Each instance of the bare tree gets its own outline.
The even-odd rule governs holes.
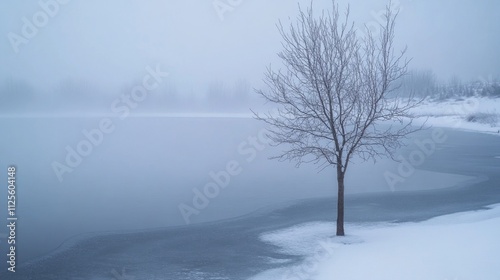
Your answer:
[[[305,12],[299,5],[299,14],[295,24],[291,23],[287,32],[279,22],[278,28],[282,37],[283,50],[279,54],[285,69],[276,71],[268,67],[264,80],[269,89],[257,91],[268,101],[277,104],[278,108],[276,112],[262,115],[256,114],[256,118],[270,125],[269,136],[277,145],[285,144],[284,152],[274,157],[281,160],[294,160],[299,165],[304,162],[320,163],[325,166],[335,166],[338,186],[337,217],[337,235],[344,236],[344,178],[350,162],[355,155],[364,160],[385,156],[393,157],[394,151],[402,145],[402,139],[419,128],[412,127],[410,109],[416,105],[411,96],[404,99],[388,99],[387,95],[396,88],[394,82],[405,74],[409,60],[405,59],[405,50],[398,53],[394,50],[394,34],[397,12],[392,12],[388,4],[377,38],[366,28],[365,36],[361,39],[353,24],[349,22],[349,8],[347,8],[344,21],[340,17],[337,4],[333,1],[332,12],[322,12],[317,18],[313,13],[312,3]],[[379,126],[382,121],[388,125]]]

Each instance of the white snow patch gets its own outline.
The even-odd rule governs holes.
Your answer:
[[[361,225],[347,225],[346,230],[351,235],[345,238],[330,237],[334,232],[334,224],[325,222],[309,223],[274,232],[263,234],[261,239],[280,247],[280,251],[296,254],[304,254],[306,260],[300,264],[266,271],[251,278],[251,280],[268,280],[303,279],[326,280],[336,279],[365,280],[415,280],[428,279],[451,280],[471,279],[496,280],[500,279],[500,240],[500,203],[485,210],[466,212],[442,216],[418,223]]]
[[[412,113],[418,117],[414,120],[416,124],[420,124],[426,121],[426,124],[437,127],[445,127],[459,129],[469,131],[474,131],[500,135],[500,98],[469,97],[471,98],[440,101],[434,101],[426,100],[419,106],[413,109]]]
[[[260,238],[263,241],[280,247],[279,252],[290,255],[301,256],[309,255],[311,249],[318,245],[320,241],[322,241],[334,235],[335,231],[334,225],[329,223],[316,222],[314,223],[308,223],[295,226],[286,229],[275,231],[261,235]]]

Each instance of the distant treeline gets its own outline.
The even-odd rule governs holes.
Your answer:
[[[63,80],[51,89],[42,91],[36,88],[26,81],[17,79],[7,79],[0,82],[0,113],[49,112],[70,112],[74,111],[89,112],[109,112],[114,101],[130,94],[132,89],[136,83],[131,82],[129,86],[125,85],[115,92],[106,92],[91,83],[77,80]],[[199,92],[177,88],[174,82],[165,84],[156,90],[150,92],[146,98],[133,107],[135,112],[142,112],[174,113],[179,112],[244,112],[249,113],[251,108],[262,106],[263,102],[258,95],[253,93],[252,87],[244,80],[240,80],[233,83],[225,83],[221,81],[213,81]]]
[[[49,90],[39,90],[26,81],[17,79],[0,80],[0,115],[5,113],[44,112],[109,112],[114,100],[128,94],[136,83],[132,82],[113,92],[106,92],[91,83],[78,80],[64,80],[57,84]],[[213,81],[198,91],[188,90],[176,87],[175,81],[165,84],[160,88],[151,93],[144,101],[137,105],[136,112],[160,112],[164,113],[189,112],[242,112],[249,113],[250,109],[259,110],[268,108],[265,103],[254,91],[251,85],[245,79],[234,82]],[[440,81],[431,70],[414,70],[409,72],[397,83],[398,87],[393,92],[403,96],[428,97],[435,99],[459,98],[477,96],[500,98],[500,80],[491,78],[487,79],[479,79],[469,82],[463,82],[456,76],[446,82]]]
[[[457,77],[452,77],[449,81],[445,82],[438,79],[434,73],[430,70],[411,70],[399,82],[395,92],[404,96],[413,95],[416,97],[429,97],[435,99],[444,99],[476,96],[485,97],[500,98],[500,83],[499,79],[487,78],[489,79],[481,78],[468,82],[464,82]]]

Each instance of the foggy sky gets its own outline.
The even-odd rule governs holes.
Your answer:
[[[32,22],[33,15],[42,10],[37,1],[1,1],[0,6],[0,51],[1,55],[0,80],[15,79],[27,81],[36,88],[51,89],[65,79],[74,79],[94,84],[106,91],[114,94],[116,90],[143,76],[145,66],[159,64],[171,74],[170,81],[182,92],[203,92],[213,80],[231,83],[244,79],[254,86],[259,86],[266,66],[277,61],[276,54],[280,49],[280,41],[275,25],[279,19],[286,21],[289,16],[293,17],[297,9],[296,1],[285,1],[243,0],[220,16],[214,7],[214,1],[166,1],[162,0],[98,1],[65,0],[68,4],[60,4],[59,9],[37,33],[25,43],[19,45],[19,52],[15,53],[9,39],[11,32],[22,36],[23,16]],[[455,74],[465,80],[486,78],[500,75],[500,57],[499,20],[500,2],[492,0],[475,1],[469,0],[443,0],[433,1],[397,0],[393,3],[401,9],[396,35],[399,46],[408,45],[408,56],[413,58],[411,68],[431,69],[445,80]],[[351,0],[352,19],[357,21],[357,26],[376,22],[376,14],[383,10],[386,0],[369,1]],[[315,1],[316,5],[329,7],[331,1]],[[339,1],[341,9],[345,8],[347,1]],[[310,1],[300,1],[304,7]]]

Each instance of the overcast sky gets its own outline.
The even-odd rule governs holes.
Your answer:
[[[107,89],[115,89],[143,76],[147,65],[161,64],[163,69],[171,74],[170,79],[182,90],[199,91],[205,89],[210,82],[215,80],[232,83],[243,78],[253,85],[258,85],[265,67],[272,62],[276,62],[276,54],[280,49],[275,23],[280,19],[285,20],[297,11],[296,1],[241,0],[195,1],[147,0],[108,1],[90,0],[66,0],[67,4],[60,4],[44,26],[38,28],[34,36],[15,46],[10,42],[14,33],[23,37],[24,16],[32,23],[34,14],[43,23],[43,10],[38,1],[1,1],[0,6],[0,51],[1,55],[0,72],[0,81],[10,78],[26,80],[36,87],[49,89],[64,79],[74,79],[96,84]],[[456,75],[465,80],[498,76],[500,71],[500,1],[492,0],[395,0],[394,5],[401,8],[396,37],[400,45],[406,44],[409,48],[408,55],[413,58],[411,67],[431,69],[444,79]],[[382,11],[387,1],[344,0],[339,2],[341,9],[350,1],[352,12],[352,19],[358,21],[357,25],[376,23],[378,13]],[[236,3],[231,9],[217,13],[213,3]],[[329,6],[331,1],[314,1],[319,5]],[[310,1],[300,1],[304,6]],[[41,3],[53,1],[42,0]]]

